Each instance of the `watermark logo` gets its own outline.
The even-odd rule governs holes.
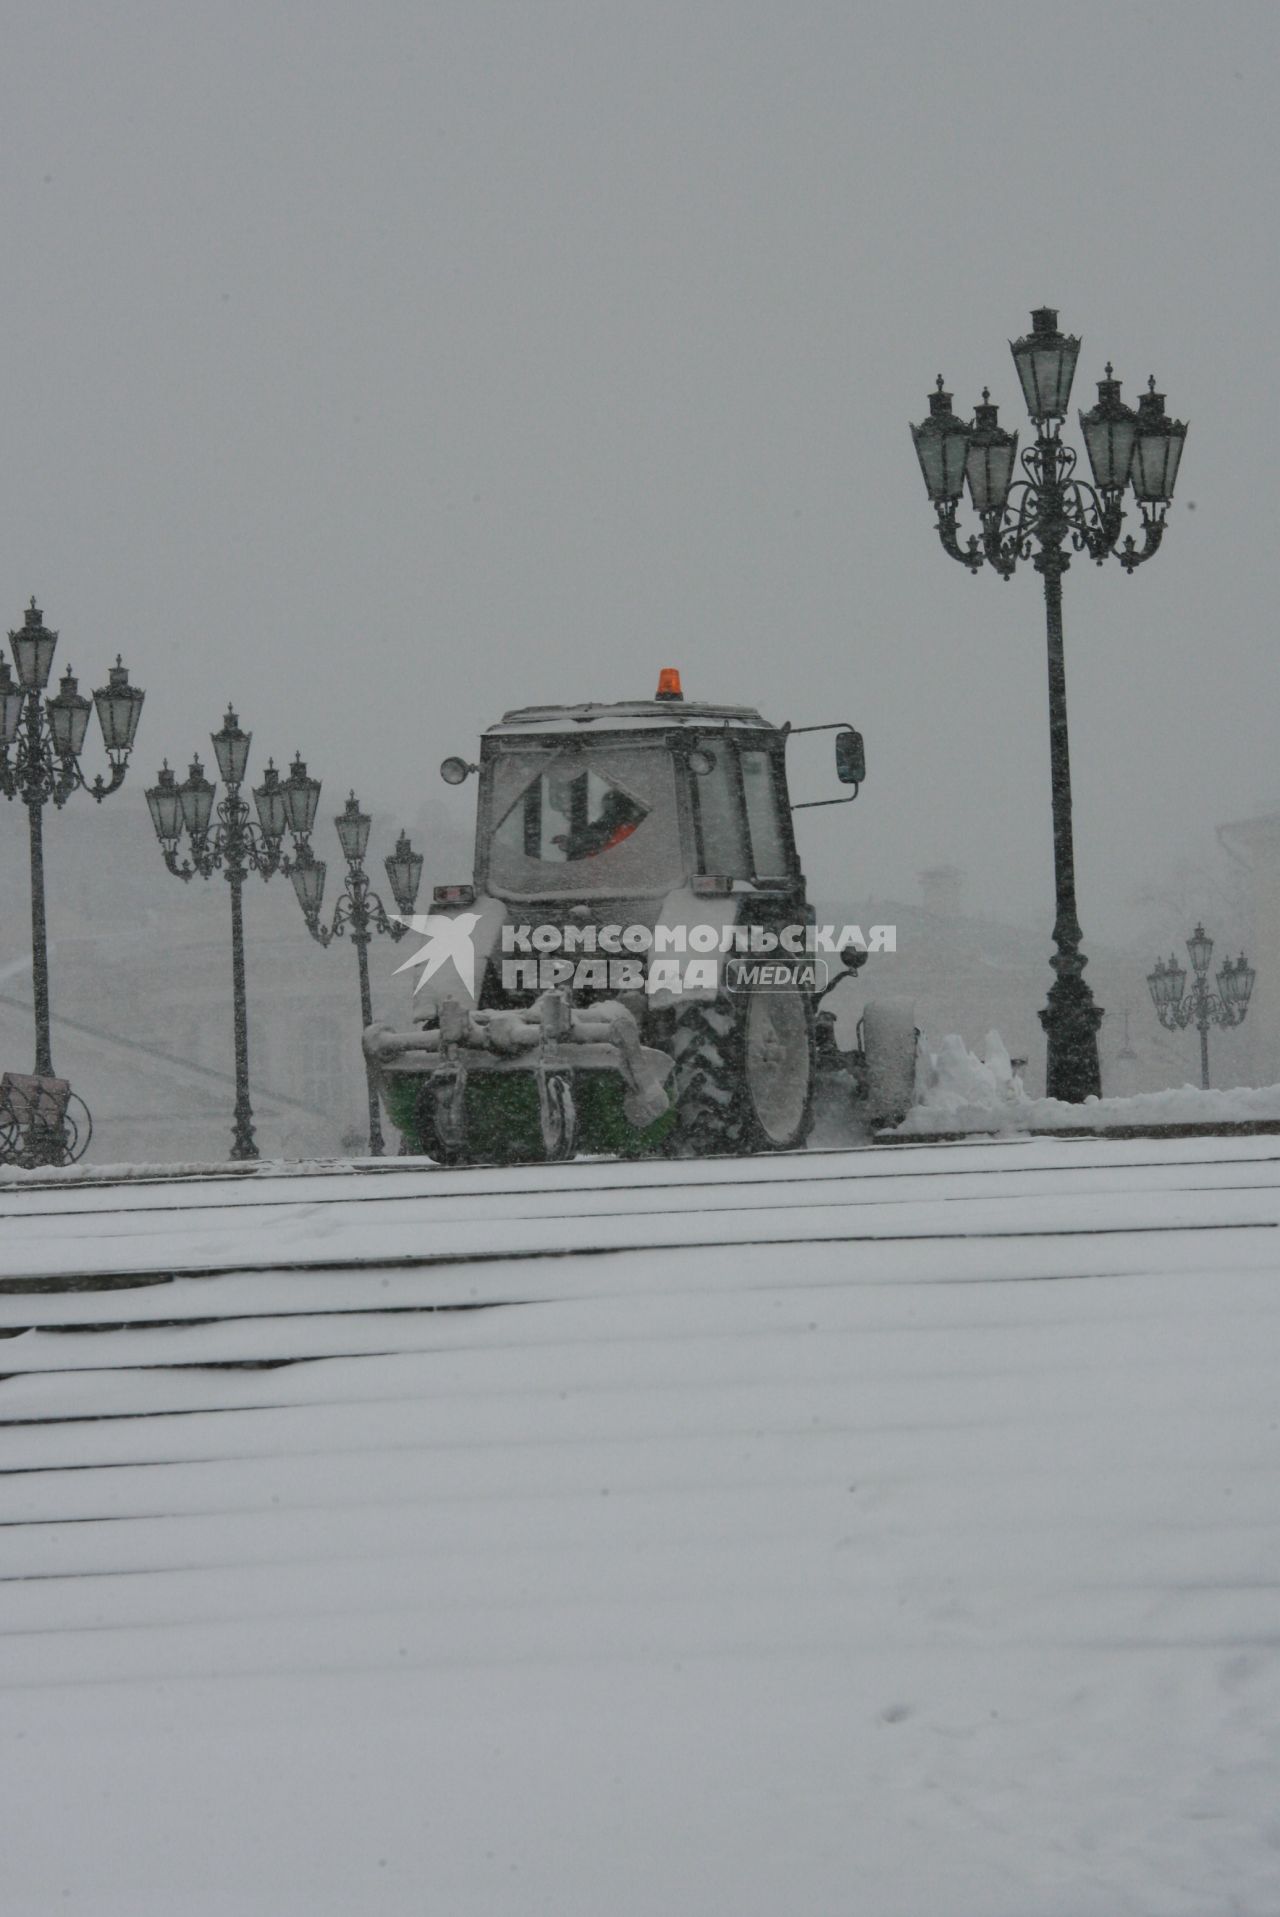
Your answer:
[[[896,952],[896,927],[872,925],[866,938],[858,925],[761,925],[527,924],[505,922],[492,957],[503,993],[539,993],[556,989],[612,994],[668,994],[802,990],[807,993],[823,991],[831,975],[829,959],[847,953]],[[407,916],[399,920],[428,941],[396,970],[398,974],[420,966],[415,995],[449,964],[469,997],[475,998],[477,912]]]
[[[427,943],[396,969],[396,976],[420,964],[424,969],[414,988],[415,995],[447,964],[452,963],[468,996],[475,998],[475,956],[474,931],[481,915],[471,912],[461,912],[453,915],[421,914],[404,917],[396,914],[397,921],[427,939]]]
[[[727,957],[723,967],[723,984],[729,992],[782,991],[798,989],[810,993],[823,991],[828,984],[829,969],[825,959],[806,957]]]

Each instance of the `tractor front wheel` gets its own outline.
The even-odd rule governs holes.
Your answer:
[[[813,1011],[809,997],[796,988],[773,991],[754,990],[747,996],[744,1017],[744,1086],[757,1147],[768,1150],[790,1150],[802,1145],[811,1127],[816,1061]]]

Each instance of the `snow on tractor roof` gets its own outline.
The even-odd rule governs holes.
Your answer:
[[[776,731],[775,727],[752,708],[660,699],[651,700],[536,706],[505,712],[501,723],[488,728],[485,737],[517,736],[531,731],[564,732],[575,726],[605,731],[658,729],[667,730],[684,725],[716,725]]]

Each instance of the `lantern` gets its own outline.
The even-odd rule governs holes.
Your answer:
[[[401,831],[394,850],[384,861],[389,883],[399,911],[407,916],[413,913],[419,888],[424,860],[422,855],[414,851],[407,835]]]
[[[1154,376],[1150,376],[1148,393],[1140,396],[1131,479],[1135,495],[1141,502],[1166,504],[1171,500],[1187,431],[1186,423],[1170,419],[1165,412],[1164,395],[1156,393]]]
[[[1112,378],[1112,366],[1108,363],[1104,380],[1098,382],[1098,401],[1088,412],[1080,411],[1079,418],[1096,486],[1104,492],[1123,490],[1129,480],[1139,416],[1119,398],[1121,382]]]
[[[358,864],[363,860],[371,828],[371,817],[361,811],[353,790],[342,813],[334,820],[344,856],[349,864]]]
[[[252,735],[242,731],[236,713],[229,705],[222,729],[211,736],[221,777],[228,787],[238,786],[244,778]]]
[[[1032,311],[1032,332],[1010,345],[1030,416],[1038,424],[1064,418],[1068,408],[1071,387],[1081,342],[1076,336],[1064,336],[1057,328],[1057,310],[1046,307]]]
[[[261,785],[253,790],[253,795],[261,829],[265,837],[277,841],[283,837],[287,824],[287,813],[284,792],[279,773],[270,759]]]
[[[1227,959],[1217,976],[1219,994],[1224,1004],[1243,1017],[1248,1005],[1256,975],[1241,952],[1237,962]]]
[[[33,597],[24,615],[24,626],[19,632],[10,632],[9,638],[20,683],[25,691],[42,691],[48,683],[58,634],[43,627],[42,614]]]
[[[107,686],[94,691],[94,700],[105,745],[109,754],[127,754],[133,747],[145,694],[130,684],[127,670],[118,654],[115,666],[109,669]]]
[[[147,802],[156,834],[161,844],[167,848],[176,844],[183,828],[181,801],[174,773],[165,760],[159,773],[157,784],[146,792]]]
[[[58,694],[45,702],[54,749],[62,760],[76,759],[82,750],[92,708],[90,700],[79,692],[76,678],[68,668],[61,681]]]
[[[323,896],[326,872],[325,861],[316,860],[308,847],[293,864],[290,875],[299,903],[309,923],[318,916]]]
[[[1192,936],[1186,941],[1189,957],[1197,976],[1204,978],[1209,968],[1214,941],[1206,935],[1202,922],[1197,924]]]
[[[178,789],[183,823],[193,842],[198,843],[204,839],[208,830],[213,805],[215,786],[205,778],[202,763],[195,757],[191,763],[187,780]]]
[[[283,788],[284,799],[289,830],[297,837],[306,837],[313,828],[322,782],[308,777],[306,766],[299,755],[295,755],[288,779]]]
[[[910,429],[929,497],[936,504],[955,502],[960,498],[964,485],[966,456],[971,428],[954,414],[951,407],[952,396],[944,390],[942,375],[938,375],[936,391],[929,396],[930,414],[923,423]]]
[[[974,427],[969,435],[965,465],[965,474],[974,508],[980,513],[992,511],[1003,513],[1011,485],[1018,438],[997,424],[997,406],[989,402],[989,390],[984,388],[983,401],[975,410]]]

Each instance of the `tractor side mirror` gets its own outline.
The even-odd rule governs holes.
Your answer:
[[[854,729],[838,731],[835,741],[835,753],[837,777],[840,783],[847,785],[860,785],[866,777],[864,742],[861,734]]]

